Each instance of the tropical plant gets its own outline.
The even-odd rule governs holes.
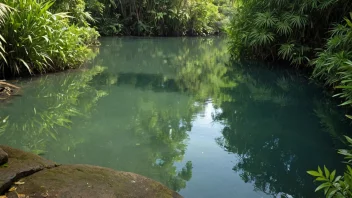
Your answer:
[[[314,180],[322,183],[317,187],[315,191],[319,191],[324,190],[324,195],[328,198],[332,197],[341,198],[352,197],[352,167],[351,169],[352,163],[352,150],[348,149],[341,149],[337,152],[342,155],[343,155],[346,161],[346,170],[342,176],[336,174],[336,170],[330,171],[325,165],[323,170],[318,166],[317,171],[308,171],[306,172],[317,179]],[[352,139],[346,136],[345,135],[346,140],[350,147],[352,147]]]
[[[272,59],[276,60],[281,59],[288,61],[294,65],[300,65],[309,63],[311,58],[314,58],[314,49],[322,47],[326,34],[326,30],[334,23],[340,22],[348,13],[352,8],[350,2],[347,0],[338,1],[328,0],[319,1],[315,0],[300,0],[296,1],[282,0],[266,0],[262,1],[256,0],[250,0],[248,1],[242,1],[236,11],[231,23],[231,26],[228,31],[231,39],[230,44],[230,48],[234,56],[245,56],[253,58]]]
[[[96,0],[89,0],[91,1],[87,2],[84,0],[56,0],[54,4],[51,6],[50,10],[51,10],[55,13],[61,12],[65,12],[69,13],[73,17],[69,19],[71,22],[80,26],[89,26],[89,23],[95,21],[91,15],[86,9],[86,4],[88,3],[92,5],[96,5]],[[96,8],[99,9],[104,9],[102,8]]]
[[[49,11],[54,2],[50,1],[46,2],[39,2],[35,0],[2,0],[0,2],[14,9],[6,15],[7,19],[0,26],[0,31],[2,34],[2,60],[0,63],[1,73],[4,75],[17,75],[27,73],[42,73],[76,67],[82,64],[89,56],[91,51],[86,45],[93,43],[96,39],[98,35],[95,30],[89,28],[79,27],[74,25],[70,25],[68,19],[71,17],[65,13],[58,13],[54,14]]]
[[[129,35],[160,35],[164,36],[175,35],[198,35],[213,34],[223,30],[227,22],[223,20],[223,24],[218,24],[218,21],[226,19],[233,13],[227,10],[232,8],[232,1],[228,0],[223,1],[215,0],[191,0],[187,1],[181,0],[155,0],[151,1],[137,0],[100,0],[101,7],[104,11],[102,12],[95,6],[88,8],[97,22],[95,24],[102,35],[114,35],[118,34]],[[91,4],[95,5],[98,3],[93,3]]]
[[[313,75],[314,77],[323,79],[327,85],[334,86],[342,91],[336,95],[347,101],[341,105],[348,105],[352,104],[352,72],[351,68],[352,64],[352,13],[350,13],[350,18],[345,17],[345,22],[337,25],[331,30],[331,37],[327,41],[325,48],[322,52],[318,53],[318,58],[314,62],[314,70]]]
[[[0,4],[0,26],[2,26],[5,22],[7,16],[12,10],[12,8],[5,4],[1,3]],[[0,60],[6,61],[5,56],[5,52],[6,54],[4,47],[3,48],[3,43],[7,43],[6,42],[2,35],[0,33]]]

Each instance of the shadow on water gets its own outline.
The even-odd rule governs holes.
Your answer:
[[[309,82],[294,71],[286,72],[266,68],[257,63],[230,63],[224,38],[167,38],[140,39],[132,38],[103,38],[100,53],[90,67],[79,71],[50,75],[22,82],[24,92],[22,97],[14,98],[10,103],[0,107],[0,143],[9,145],[39,154],[61,163],[84,163],[98,165],[141,174],[159,181],[177,191],[188,188],[186,184],[194,177],[193,171],[198,168],[193,165],[192,159],[185,162],[184,158],[190,143],[190,136],[196,119],[204,113],[206,105],[210,102],[216,110],[212,116],[212,123],[220,123],[222,127],[215,141],[222,151],[229,153],[228,160],[234,159],[232,169],[216,169],[207,171],[214,171],[238,174],[243,182],[254,186],[253,190],[262,192],[268,196],[297,197],[315,197],[313,179],[306,174],[306,170],[313,169],[318,165],[326,164],[330,168],[340,168],[340,159],[335,149],[341,147],[341,137],[344,131],[348,131],[348,123],[344,118],[336,103],[322,94],[321,88]],[[198,193],[204,197],[211,188]],[[214,184],[217,188],[222,189],[221,184]],[[232,197],[236,195],[223,195]]]

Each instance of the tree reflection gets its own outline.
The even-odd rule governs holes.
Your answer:
[[[181,171],[176,171],[175,162],[182,161],[187,146],[185,140],[188,140],[188,133],[191,129],[192,125],[192,119],[194,114],[201,110],[201,106],[197,107],[192,104],[190,99],[186,97],[184,98],[172,99],[167,95],[158,95],[158,99],[151,96],[140,99],[138,103],[138,110],[134,117],[134,123],[131,129],[141,145],[149,145],[149,148],[153,150],[149,155],[148,159],[145,160],[145,163],[150,165],[147,175],[165,184],[174,190],[178,191],[186,187],[186,182],[192,177],[192,162],[189,161]],[[166,98],[170,102],[164,102]],[[159,100],[159,103],[154,102]]]
[[[45,156],[61,163],[84,163],[109,167],[118,170],[134,172],[155,179],[177,191],[186,187],[186,183],[192,178],[192,161],[187,162],[181,166],[174,165],[182,160],[187,149],[187,142],[194,118],[204,110],[206,101],[210,99],[218,110],[212,118],[224,124],[223,135],[215,141],[227,151],[235,154],[238,158],[232,170],[239,172],[244,182],[253,183],[256,190],[275,196],[314,197],[314,185],[305,170],[315,169],[318,164],[326,164],[331,170],[335,166],[334,162],[340,160],[330,145],[337,143],[339,134],[343,127],[331,107],[336,105],[323,100],[313,86],[307,86],[306,80],[297,76],[270,70],[249,63],[229,64],[225,39],[213,38],[171,39],[166,42],[160,42],[164,39],[124,39],[102,40],[102,47],[95,63],[107,66],[106,71],[99,67],[83,71],[48,77],[32,82],[32,86],[26,87],[24,96],[13,101],[15,108],[11,105],[4,107],[0,114],[0,142],[40,153],[46,151]],[[327,133],[322,134],[322,126]]]
[[[214,120],[222,122],[226,125],[222,131],[223,136],[216,140],[219,145],[229,152],[235,153],[238,157],[238,161],[232,170],[239,172],[243,181],[253,183],[256,190],[262,191],[273,196],[314,197],[314,186],[311,179],[306,172],[310,167],[314,168],[319,164],[325,164],[329,167],[336,168],[336,162],[341,160],[331,148],[332,141],[328,134],[322,134],[319,119],[314,112],[314,105],[322,95],[315,95],[316,91],[311,87],[307,87],[303,90],[299,85],[303,78],[294,78],[287,74],[279,74],[251,65],[252,71],[238,65],[242,70],[244,78],[235,89],[226,89],[229,94],[235,96],[236,100],[224,102],[220,105],[221,111],[214,115]]]
[[[175,162],[181,162],[187,147],[188,134],[192,127],[192,123],[195,116],[204,109],[203,101],[209,99],[213,94],[225,100],[225,93],[221,92],[221,88],[235,86],[226,75],[228,68],[225,64],[227,60],[226,47],[223,40],[214,38],[215,39],[183,39],[171,40],[171,44],[166,45],[158,40],[142,39],[137,42],[133,40],[126,41],[117,39],[112,42],[106,43],[102,41],[102,48],[98,57],[102,65],[107,65],[108,69],[94,79],[94,85],[99,86],[104,86],[106,81],[115,82],[113,86],[109,86],[109,97],[104,98],[93,115],[94,122],[86,123],[84,127],[80,126],[72,126],[76,134],[88,134],[84,144],[79,145],[67,154],[56,154],[56,158],[61,158],[67,160],[71,163],[82,163],[95,164],[121,170],[138,173],[154,179],[177,191],[186,187],[186,182],[192,178],[192,161],[187,162],[182,169],[175,167]],[[116,66],[116,56],[119,62]],[[197,70],[202,72],[194,74]],[[132,49],[135,53],[130,53]]]
[[[34,79],[30,86],[22,85],[25,92],[23,97],[12,99],[15,106],[9,105],[3,106],[0,113],[0,117],[5,118],[2,123],[4,123],[0,128],[1,143],[6,143],[6,144],[39,154],[44,154],[47,150],[48,142],[52,139],[59,141],[61,134],[58,133],[58,128],[62,127],[66,128],[70,128],[72,121],[72,117],[79,116],[87,116],[100,98],[108,94],[103,90],[98,90],[93,88],[89,84],[93,77],[102,72],[105,68],[98,66],[93,67],[93,68],[78,72],[68,73],[56,76],[50,75],[38,79]]]

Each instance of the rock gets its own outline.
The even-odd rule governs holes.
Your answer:
[[[55,163],[45,159],[37,155],[29,153],[16,149],[5,146],[0,145],[0,149],[8,154],[8,166],[0,166],[0,195],[4,193],[8,189],[10,188],[13,183],[23,177],[27,176],[44,169],[47,168],[55,167]]]
[[[12,197],[17,198],[17,194],[30,197],[40,198],[61,197],[71,198],[81,197],[83,198],[88,197],[111,198],[117,197],[122,198],[182,198],[179,194],[171,190],[157,182],[142,176],[132,173],[116,171],[111,169],[87,165],[64,165],[50,169],[46,169],[20,180],[25,183],[16,186],[17,188],[16,192],[10,192],[6,194],[7,197],[12,198]]]
[[[8,155],[4,150],[0,148],[0,166],[8,162]]]

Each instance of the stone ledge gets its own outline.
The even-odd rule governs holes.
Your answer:
[[[0,167],[0,195],[4,194],[9,198],[27,197],[30,198],[43,198],[60,197],[73,198],[80,197],[84,198],[92,197],[113,198],[118,197],[125,198],[183,198],[179,194],[169,189],[160,183],[153,180],[137,174],[126,172],[116,171],[112,169],[88,165],[62,165],[58,166],[53,162],[36,155],[5,146],[0,146],[9,156],[8,166],[4,167]],[[11,186],[15,187],[12,192],[6,192]],[[20,180],[20,182],[14,183]]]
[[[37,155],[6,146],[1,145],[0,148],[8,154],[8,162],[7,166],[0,167],[0,194],[2,194],[16,181],[22,178],[47,168],[51,168],[57,165],[53,162],[43,158]]]

